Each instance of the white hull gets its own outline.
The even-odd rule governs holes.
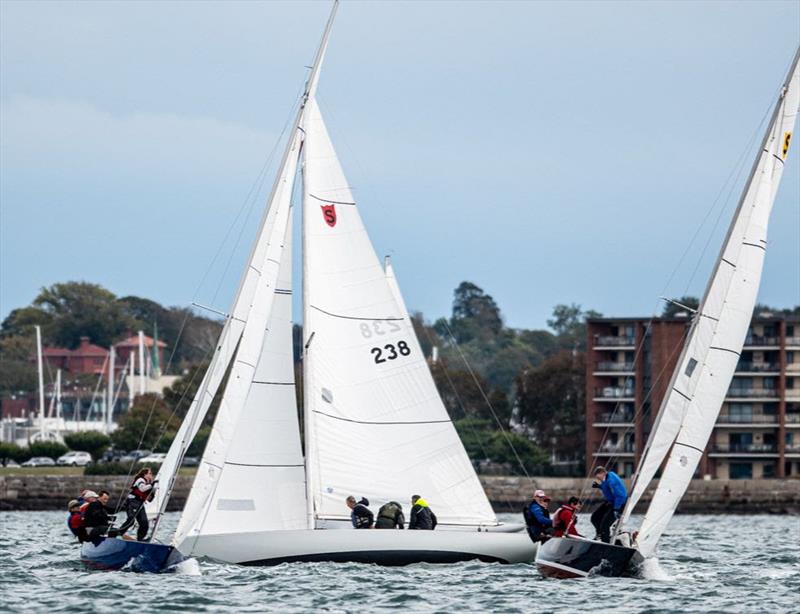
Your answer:
[[[536,554],[536,547],[525,532],[508,533],[476,531],[354,530],[317,530],[270,531],[247,533],[208,535],[187,538],[178,548],[185,556],[203,556],[225,562],[252,565],[272,565],[287,562],[303,562],[320,561],[372,563],[386,565],[402,565],[422,562],[435,563],[450,563],[468,560],[481,560],[487,562],[514,563],[532,562]]]

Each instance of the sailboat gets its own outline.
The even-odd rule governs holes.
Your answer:
[[[742,350],[756,301],[767,244],[767,226],[787,157],[800,101],[799,48],[782,87],[771,118],[701,302],[694,316],[682,350],[634,477],[630,496],[617,524],[616,535],[611,544],[588,539],[568,537],[551,539],[538,548],[536,565],[543,575],[553,577],[582,577],[594,573],[615,576],[630,573],[645,559],[654,555],[658,543],[694,475],[712,432]],[[634,508],[663,464],[662,474],[638,532],[625,531]]]
[[[504,525],[498,521],[435,386],[403,300],[391,263],[377,258],[315,99],[319,76],[338,2],[334,2],[249,259],[208,369],[157,476],[160,488],[148,507],[156,535],[182,460],[226,376],[221,404],[171,545],[180,554],[250,565],[267,565],[297,561],[348,561],[396,565],[420,562],[443,563],[475,559],[507,563],[533,561],[536,549],[521,525]],[[408,501],[415,492],[425,497],[440,521],[435,531],[391,530],[353,530],[345,500],[349,494],[368,498],[374,510],[389,501]],[[292,200],[298,168],[302,170],[304,448],[301,441],[295,390],[292,335]]]

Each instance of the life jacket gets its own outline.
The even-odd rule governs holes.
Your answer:
[[[152,494],[153,490],[152,488],[146,491],[140,490],[137,486],[137,484],[141,478],[138,478],[132,485],[129,493],[138,499],[146,503]]]
[[[553,527],[557,534],[567,534],[570,528],[574,526],[577,521],[576,512],[576,508],[567,504],[565,504],[558,508],[552,517],[553,519]],[[564,513],[569,514],[569,520],[565,520],[562,515]]]
[[[70,513],[67,519],[67,524],[69,528],[73,533],[77,535],[78,530],[85,527],[85,519],[81,511],[71,512]]]
[[[380,518],[386,518],[394,521],[399,513],[402,513],[402,509],[400,505],[394,501],[390,501],[384,505],[379,509],[378,516]]]

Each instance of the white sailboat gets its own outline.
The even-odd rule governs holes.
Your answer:
[[[631,559],[640,560],[652,556],[661,537],[691,481],[710,437],[740,356],[755,305],[765,256],[768,220],[780,183],[800,102],[800,53],[798,49],[782,87],[773,113],[699,308],[696,313],[640,462],[629,498],[618,524],[617,535],[622,534],[635,507],[664,462],[662,474],[632,548],[575,538],[551,539],[538,549],[536,563],[542,574],[557,577],[585,576],[594,568],[614,576],[628,571]]]
[[[160,488],[148,511],[155,520],[155,532],[173,488],[177,469],[227,372],[228,377],[212,431],[172,543],[184,556],[205,556],[222,561],[247,564],[274,564],[287,561],[350,561],[398,564],[476,559],[504,562],[532,561],[536,550],[522,526],[499,523],[436,389],[389,262],[382,266],[368,236],[315,99],[319,73],[337,6],[334,2],[253,249],[209,367],[158,476]],[[345,498],[351,494],[368,498],[374,510],[389,500],[408,501],[414,492],[424,496],[440,519],[436,531],[352,530]],[[292,343],[292,195],[298,167],[302,169],[302,192],[305,455],[301,443],[296,403]]]

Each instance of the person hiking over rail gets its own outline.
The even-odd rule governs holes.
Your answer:
[[[529,536],[534,543],[544,542],[553,532],[553,522],[550,517],[548,508],[551,498],[542,490],[536,490],[531,501],[523,509],[523,515]]]
[[[145,507],[145,503],[153,498],[156,484],[153,480],[153,475],[152,471],[149,467],[145,467],[137,473],[131,485],[130,492],[127,497],[124,508],[127,514],[127,519],[119,528],[118,533],[123,534],[132,526],[134,522],[138,522],[137,533],[137,541],[144,541],[147,535],[149,528],[149,523]]]
[[[627,500],[627,490],[624,482],[616,472],[608,471],[605,467],[601,466],[595,470],[592,487],[600,489],[606,501],[591,514],[591,521],[597,532],[598,537],[605,543],[610,543],[610,529],[621,515]]]

